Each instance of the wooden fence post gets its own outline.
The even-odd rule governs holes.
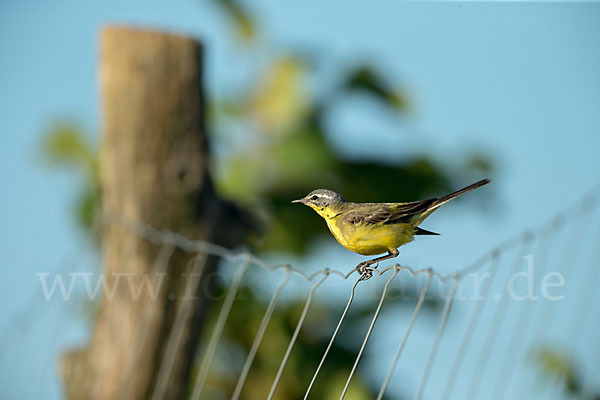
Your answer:
[[[202,74],[202,47],[195,39],[177,35],[124,27],[107,27],[102,31],[100,65],[103,114],[103,132],[101,144],[102,215],[130,222],[143,222],[158,228],[179,232],[191,238],[232,245],[241,241],[244,236],[240,211],[229,203],[220,200],[214,192],[208,171],[208,153],[204,120],[204,106]],[[174,350],[172,368],[161,372],[167,344],[173,332],[174,321],[183,304],[188,280],[183,276],[194,255],[175,249],[165,270],[166,274],[155,299],[145,287],[137,299],[128,282],[129,276],[137,289],[146,278],[156,285],[160,279],[156,259],[161,247],[143,239],[117,224],[106,223],[102,235],[106,277],[109,289],[117,283],[117,291],[112,299],[104,298],[97,315],[90,345],[86,348],[69,352],[61,359],[67,397],[71,399],[150,399],[157,389],[161,398],[178,399],[185,397],[203,319],[208,306],[202,283],[188,314],[183,317],[183,335]],[[204,264],[201,281],[216,269],[216,260],[210,256]],[[163,387],[156,388],[161,375],[166,373]]]

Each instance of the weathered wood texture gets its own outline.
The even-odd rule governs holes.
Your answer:
[[[101,146],[102,215],[126,221],[141,221],[158,228],[179,232],[189,237],[233,246],[244,236],[239,226],[241,215],[235,207],[218,199],[213,190],[208,171],[208,151],[205,133],[202,82],[202,46],[193,39],[176,35],[122,27],[108,27],[102,31],[100,65],[103,114],[103,132]],[[175,249],[164,271],[167,275],[155,300],[147,289],[142,290],[137,301],[126,279],[121,276],[114,298],[102,300],[89,347],[66,354],[61,363],[67,397],[73,399],[150,399],[159,390],[159,398],[179,399],[184,397],[188,388],[191,367],[208,302],[204,294],[206,276],[215,271],[216,260],[209,257],[200,267],[204,266],[196,301],[185,300],[186,285],[195,283],[183,276],[189,269],[193,255]],[[105,260],[105,273],[110,288],[115,282],[114,273],[132,273],[135,288],[141,285],[145,275],[155,285],[162,266],[156,262],[160,246],[148,242],[117,224],[107,223],[102,236]],[[164,370],[165,349],[172,334],[177,311],[187,304],[189,312],[183,317],[182,337],[175,349],[172,369]],[[166,372],[165,386],[157,389],[157,383]]]

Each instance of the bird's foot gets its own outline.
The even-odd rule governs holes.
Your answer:
[[[368,280],[369,279],[373,276],[373,271],[377,268],[377,264],[375,267],[371,267],[371,264],[368,262],[362,262],[356,267],[356,271],[359,273],[360,277],[360,281]]]

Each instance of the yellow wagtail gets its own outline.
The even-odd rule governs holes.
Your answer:
[[[345,201],[338,193],[325,189],[314,190],[303,198],[291,202],[304,204],[315,210],[320,216],[324,218],[330,231],[339,243],[346,248],[361,255],[375,255],[388,252],[386,255],[362,262],[356,268],[363,280],[372,277],[372,270],[371,265],[387,259],[397,257],[399,253],[398,247],[412,241],[415,235],[439,235],[419,227],[423,220],[439,207],[449,201],[488,183],[490,179],[484,179],[457,191],[441,197],[431,198],[426,200],[403,203],[355,203]]]

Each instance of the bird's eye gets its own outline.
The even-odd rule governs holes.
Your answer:
[[[313,201],[316,201],[318,198],[319,197],[315,195],[311,197],[312,202]]]

